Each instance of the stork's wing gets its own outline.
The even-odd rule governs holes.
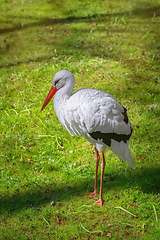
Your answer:
[[[88,102],[86,110],[87,115],[86,116],[86,126],[89,134],[97,143],[96,147],[99,147],[100,142],[102,142],[109,146],[114,153],[123,161],[127,161],[130,167],[134,169],[135,165],[128,146],[128,141],[132,133],[132,129],[131,124],[128,119],[127,110],[110,95],[104,92],[100,91],[95,92],[96,97]]]
[[[81,89],[74,93],[70,98],[68,104],[69,108],[65,117],[65,123],[63,123],[67,129],[71,133],[78,133],[83,134],[83,131],[93,135],[94,133],[98,132],[102,134],[113,134],[123,135],[121,134],[127,135],[131,134],[131,124],[128,119],[126,112],[126,110],[114,97],[109,94],[105,92],[92,89],[86,89]]]
[[[102,133],[107,133],[126,134],[130,134],[130,131],[131,125],[128,119],[128,117],[126,113],[127,111],[114,97],[107,93],[102,91],[100,91],[94,90],[96,91],[91,93],[91,99],[88,99],[88,101],[85,101],[85,106],[83,114],[84,114],[86,122],[86,126],[89,133],[95,132],[98,131]]]

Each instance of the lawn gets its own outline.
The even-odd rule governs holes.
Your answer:
[[[0,8],[0,82],[1,86],[0,95],[0,134],[1,138],[0,147],[0,168],[1,172],[0,185],[0,211],[1,239],[65,239],[137,239],[160,240],[160,74],[160,0],[114,0],[110,1],[104,0],[61,1],[57,0],[17,0],[13,1],[2,0]],[[130,149],[136,165],[136,170],[130,169],[127,163],[122,163],[111,151],[105,152],[106,164],[103,189],[104,201],[102,208],[93,204],[96,199],[84,197],[93,190],[94,184],[95,159],[93,146],[85,140],[79,136],[71,136],[60,124],[55,114],[52,101],[41,113],[40,109],[51,86],[54,74],[61,69],[68,69],[75,75],[76,81],[74,91],[80,88],[87,87],[103,90],[111,94],[128,109],[128,115],[133,127],[133,132],[130,142]],[[98,179],[100,181],[100,167]]]

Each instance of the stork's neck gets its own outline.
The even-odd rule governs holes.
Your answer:
[[[69,107],[68,102],[69,99],[72,94],[73,88],[74,85],[66,84],[66,85],[57,91],[55,95],[53,100],[54,106],[55,111],[58,118],[62,125],[64,125],[64,115],[68,108]]]
[[[54,101],[53,99],[54,104],[59,103],[65,102],[69,99],[72,94],[73,89],[74,85],[75,84],[71,81],[68,81],[65,86],[58,90],[54,97]]]

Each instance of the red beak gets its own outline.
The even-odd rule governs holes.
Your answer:
[[[41,109],[41,112],[43,110],[53,97],[58,90],[57,88],[52,86],[47,96]]]

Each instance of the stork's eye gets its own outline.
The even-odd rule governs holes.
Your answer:
[[[56,86],[59,80],[56,80],[55,83]]]

